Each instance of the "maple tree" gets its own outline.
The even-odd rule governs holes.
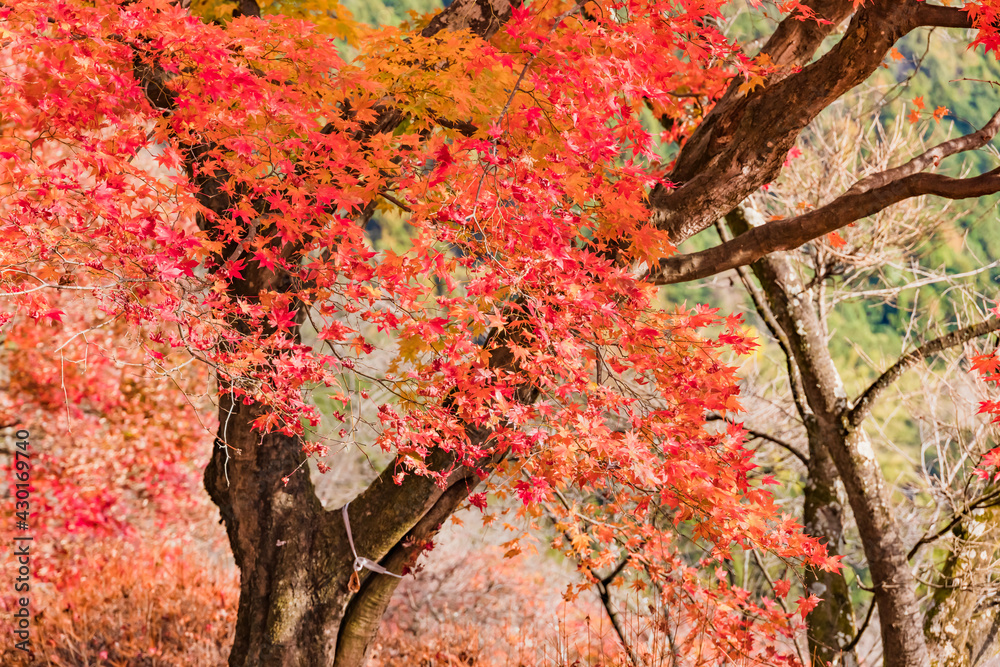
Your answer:
[[[951,8],[910,0],[791,0],[773,8],[781,20],[756,58],[718,29],[722,1],[509,4],[504,0],[461,0],[407,28],[364,29],[333,4],[263,16],[257,2],[242,0],[211,22],[167,0],[25,1],[0,5],[2,249],[0,320],[11,339],[72,361],[71,377],[38,382],[51,365],[26,363],[10,412],[41,402],[77,413],[125,363],[142,369],[144,391],[159,392],[210,369],[217,383],[218,431],[204,480],[220,511],[242,579],[231,665],[362,664],[399,578],[431,544],[440,524],[465,503],[481,509],[515,496],[529,524],[546,515],[557,527],[557,544],[591,574],[624,570],[633,586],[654,588],[663,605],[676,610],[677,655],[689,664],[795,661],[785,639],[820,600],[804,595],[791,605],[752,595],[717,573],[736,548],[771,553],[823,572],[837,571],[839,560],[779,509],[755,469],[741,427],[706,428],[708,412],[725,416],[741,410],[732,358],[755,347],[740,319],[705,306],[659,309],[656,288],[733,268],[820,237],[905,199],[925,194],[968,199],[1000,191],[1000,172],[960,179],[925,172],[943,157],[983,146],[994,138],[997,122],[863,181],[821,208],[762,225],[706,251],[679,255],[675,246],[714,223],[778,175],[799,133],[824,109],[879,68],[897,40],[922,25],[978,29],[975,44],[998,50],[996,2]],[[378,443],[394,460],[346,509],[322,507],[306,463],[355,443],[354,408],[372,398],[355,380],[380,389]],[[926,651],[905,601],[888,594],[900,568],[874,571],[888,665],[925,665]],[[380,208],[402,211],[412,232],[406,246],[374,250],[362,224]],[[326,390],[345,428],[334,436],[316,434],[320,417],[308,394]],[[94,412],[120,412],[139,431],[148,413],[123,411],[110,388]],[[168,474],[154,446],[120,465]],[[369,359],[382,346],[394,355],[389,372],[374,371]],[[640,118],[651,109],[664,131],[655,139]],[[851,477],[853,459],[830,452],[841,476]],[[892,519],[878,506],[854,508],[891,527]],[[847,30],[828,52],[822,44],[848,18]],[[665,165],[653,149],[662,143],[676,152]],[[344,58],[334,38],[344,39],[358,56]],[[177,430],[177,447],[189,441],[190,422]],[[789,582],[777,582],[773,594],[788,596]],[[685,538],[701,549],[692,562]]]

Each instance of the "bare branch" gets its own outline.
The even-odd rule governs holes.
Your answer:
[[[937,165],[945,158],[959,153],[978,149],[991,142],[1000,130],[1000,110],[998,110],[987,124],[977,131],[942,143],[928,150],[900,166],[861,179],[844,194],[853,194],[867,192],[914,174],[924,171],[928,167]]]
[[[926,343],[901,357],[874,382],[858,399],[847,417],[849,424],[856,429],[870,413],[875,402],[880,395],[907,370],[918,362],[946,349],[966,342],[980,336],[1000,330],[1000,319],[992,318],[959,330],[955,331]]]
[[[733,421],[715,413],[706,416],[706,421],[726,421],[727,423],[736,424],[740,426],[753,438],[766,440],[783,448],[800,460],[804,465],[808,466],[809,461],[808,457],[795,446],[781,439],[766,433],[749,428],[743,423]]]
[[[1000,266],[1000,260],[996,260],[979,268],[959,273],[935,275],[917,280],[895,287],[867,290],[854,290],[835,298],[835,303],[852,299],[878,297],[896,297],[903,291],[915,289],[925,286],[945,282],[953,284],[960,279],[975,276]]]
[[[787,606],[782,596],[778,595],[775,589],[775,584],[773,579],[767,571],[765,564],[756,549],[752,549],[752,553],[759,570],[763,575],[769,586],[775,599],[779,604],[784,612],[788,612]],[[799,645],[798,637],[793,637],[793,642],[801,664],[806,664],[803,658],[803,654]]]
[[[873,612],[877,606],[877,602],[873,599],[869,605],[865,618],[862,624],[851,641],[841,649],[841,652],[845,654],[853,651],[859,642],[868,626],[872,618]]]
[[[626,651],[630,664],[634,667],[640,667],[644,662],[627,639],[627,635],[619,613],[613,606],[609,586],[629,561],[629,557],[624,557],[610,574],[602,579],[592,568],[588,568],[591,574],[596,580],[596,587],[603,606],[609,618],[621,644]]]

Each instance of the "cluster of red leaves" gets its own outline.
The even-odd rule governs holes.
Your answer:
[[[71,291],[48,296],[61,313],[60,322],[37,323],[28,318],[17,318],[5,328],[0,360],[9,381],[0,393],[0,420],[30,431],[30,498],[31,572],[32,652],[29,656],[9,643],[0,651],[0,663],[14,665],[222,665],[228,651],[235,617],[236,587],[231,568],[207,568],[208,552],[222,548],[224,537],[199,481],[212,435],[205,396],[208,370],[191,363],[168,374],[150,364],[122,321],[116,321]],[[0,596],[0,631],[11,633],[16,594],[12,589]],[[4,506],[4,525],[14,528],[13,501]],[[13,542],[7,539],[1,550],[7,559]]]
[[[940,105],[932,112],[928,114],[924,113],[925,105],[922,95],[912,99],[913,108],[907,118],[910,123],[914,124],[920,121],[923,116],[927,115],[935,121],[935,123],[939,123],[949,112],[948,108]]]
[[[205,400],[207,370],[190,363],[170,375],[146,360],[141,348],[134,348],[124,323],[110,320],[89,301],[50,295],[49,299],[63,310],[64,323],[38,324],[25,317],[7,325],[0,358],[10,381],[0,396],[0,409],[6,420],[30,431],[32,531],[38,541],[32,575],[44,581],[64,576],[60,563],[92,539],[113,536],[128,538],[144,527],[167,531],[182,517],[204,506],[199,477],[207,453],[203,445],[212,435],[188,396],[201,394],[200,413],[211,404]]]
[[[966,2],[964,8],[970,15],[979,31],[971,46],[983,45],[987,52],[991,52],[1000,59],[1000,3],[995,0],[984,0],[980,2]]]

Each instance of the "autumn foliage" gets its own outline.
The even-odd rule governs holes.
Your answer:
[[[38,575],[81,607],[79,579],[95,569],[165,605],[170,599],[209,665],[232,620],[233,600],[195,576],[192,589],[142,587],[159,575],[126,564],[186,568],[175,551],[102,545],[79,561],[91,540],[143,530],[164,531],[199,504],[198,479],[216,423],[207,410],[220,394],[263,408],[255,429],[305,437],[303,451],[323,471],[328,454],[354,445],[353,408],[370,398],[350,380],[363,378],[392,396],[378,407],[379,448],[398,457],[391,476],[445,479],[460,465],[476,471],[487,484],[467,499],[488,517],[513,498],[525,527],[553,526],[554,547],[592,574],[627,560],[626,581],[637,590],[651,588],[677,615],[673,625],[685,664],[794,662],[787,639],[818,598],[753,595],[728,581],[722,568],[737,549],[758,549],[795,563],[836,570],[840,563],[776,505],[738,426],[706,425],[706,413],[728,416],[741,410],[734,363],[756,346],[739,317],[697,304],[663,310],[645,271],[675,251],[668,235],[648,222],[647,192],[667,174],[653,147],[683,141],[702,118],[701,100],[717,100],[735,75],[744,75],[749,93],[773,71],[766,59],[753,60],[713,25],[723,2],[535,3],[517,8],[490,41],[461,30],[425,36],[406,28],[367,29],[344,19],[327,35],[302,18],[276,15],[207,22],[167,0],[24,1],[0,5],[0,308],[11,384],[2,410],[65,444],[38,456],[33,472],[47,544]],[[387,209],[405,215],[411,235],[401,246],[374,249],[360,221]],[[311,390],[327,390],[344,429],[322,434]],[[639,118],[648,107],[670,127],[654,137]],[[998,7],[985,2],[969,6],[985,25],[993,25]],[[393,355],[388,373],[374,367],[370,356],[387,348]],[[780,11],[815,21],[807,6],[782,2]],[[98,653],[114,654],[114,638],[95,633]],[[49,633],[70,632],[64,620],[48,619]],[[995,51],[997,34],[983,30],[978,40]],[[435,451],[450,455],[445,470],[430,464]],[[334,37],[347,38],[354,58],[343,57]],[[590,576],[565,594],[571,600],[592,584]],[[788,596],[791,584],[779,580],[772,593]]]

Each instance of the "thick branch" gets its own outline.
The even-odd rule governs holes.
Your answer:
[[[948,348],[956,346],[983,335],[1000,330],[1000,319],[992,318],[930,341],[901,357],[888,369],[863,393],[847,417],[848,423],[856,429],[870,413],[875,402],[881,394],[907,370],[920,361]]]
[[[485,39],[490,39],[511,16],[513,6],[520,6],[520,1],[511,2],[507,0],[456,0],[431,20],[420,34],[425,37],[430,37],[444,30],[455,31],[465,29]]]
[[[795,68],[807,65],[824,41],[853,10],[853,0],[807,0],[802,4],[816,14],[816,19],[803,19],[797,15],[788,16],[779,24],[760,52],[767,55],[778,69],[767,83],[773,84],[791,74]],[[695,174],[695,166],[706,159],[705,153],[709,150],[713,140],[729,117],[742,112],[741,107],[746,107],[749,98],[738,91],[744,79],[738,76],[732,83],[720,101],[715,105],[682,148],[671,177],[676,182],[686,181]],[[669,194],[664,187],[658,186],[651,194],[654,201]]]
[[[919,173],[932,165],[936,166],[946,157],[981,148],[991,142],[1000,130],[1000,110],[998,110],[987,124],[977,131],[942,143],[928,150],[900,166],[862,178],[844,194],[863,193],[883,186],[911,175]]]
[[[770,253],[782,250],[790,250],[902,201],[919,196],[932,195],[954,200],[980,197],[1000,192],[1000,168],[977,177],[962,179],[935,174],[915,174],[865,192],[844,195],[822,207],[794,218],[769,223],[752,229],[731,241],[697,253],[673,256],[662,261],[653,281],[659,285],[685,282],[706,277],[749,264]]]
[[[337,647],[337,660],[349,664],[361,664],[364,656],[376,634],[381,619],[400,580],[394,577],[372,573],[364,581],[359,591],[350,601],[340,625]],[[450,486],[437,500],[431,508],[394,548],[381,560],[381,565],[391,571],[399,572],[412,567],[430,539],[437,533],[441,525],[458,507],[481,481],[474,475],[461,478]]]
[[[971,29],[975,27],[970,15],[963,8],[939,6],[924,2],[916,9],[916,20],[920,26],[951,28],[960,28]]]
[[[811,61],[822,44],[855,9],[854,0],[808,0],[802,5],[816,13],[815,17],[803,19],[798,13],[794,13],[781,22],[760,51],[770,57],[771,61],[779,71],[775,76],[779,79]],[[738,90],[727,91],[727,97],[738,97]],[[771,82],[777,80],[773,76]]]
[[[704,229],[778,174],[787,155],[799,134],[820,112],[845,93],[866,80],[882,63],[885,56],[896,41],[920,25],[918,12],[924,4],[915,0],[873,0],[856,12],[843,38],[825,55],[784,78],[770,81],[756,90],[744,95],[730,92],[719,106],[720,110],[709,118],[681,150],[668,179],[677,185],[673,190],[658,186],[650,195],[653,223],[668,233],[675,244]]]
[[[792,74],[796,69],[809,63],[824,41],[854,10],[853,0],[804,0],[803,6],[814,13],[813,17],[805,19],[797,12],[785,18],[777,27],[760,51],[760,55],[767,55],[776,68],[774,72],[768,79],[768,83],[772,84]],[[681,150],[681,159],[694,162],[705,148],[705,144],[715,132],[718,124],[740,105],[745,103],[745,97],[739,89],[746,80],[742,77],[737,77],[731,83],[724,95],[711,109]],[[661,185],[654,190],[654,198],[665,195],[668,191]],[[660,122],[668,129],[673,122],[672,118],[664,117]],[[684,169],[675,169],[674,178],[679,178]]]
[[[260,19],[261,14],[259,6],[256,0],[239,0],[238,7],[234,12],[234,17],[245,16],[252,16]]]

